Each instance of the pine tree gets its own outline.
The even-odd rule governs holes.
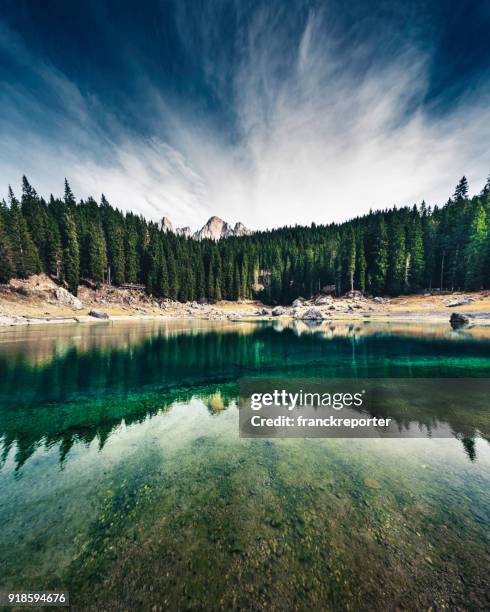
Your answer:
[[[463,176],[460,180],[456,187],[452,198],[456,201],[464,200],[468,198],[468,193],[469,189],[468,182],[466,176]]]
[[[64,184],[64,201],[65,205],[71,209],[73,209],[76,205],[76,200],[67,179],[65,177]]]
[[[309,244],[306,248],[305,270],[304,274],[305,292],[308,295],[312,295],[319,290],[318,283],[318,273],[314,249]],[[277,301],[281,301],[281,297],[285,290],[284,283],[285,261],[280,255],[278,259],[277,267],[281,276],[281,280],[280,284],[281,290],[278,294]]]
[[[249,298],[248,289],[249,281],[248,277],[249,271],[248,258],[245,252],[242,257],[240,280],[241,280],[241,284],[240,297],[245,298]],[[282,285],[285,286],[287,285]]]
[[[159,232],[157,226],[153,223],[150,228],[150,236],[146,256],[146,290],[149,295],[159,295],[159,290],[161,282],[162,268],[162,261],[163,251]]]
[[[173,300],[177,300],[179,291],[179,286],[174,255],[170,252],[167,258],[167,262],[169,282],[169,298]]]
[[[241,279],[240,270],[239,266],[237,266],[235,261],[234,272],[234,280],[233,284],[232,299],[237,301],[240,297],[241,285]]]
[[[422,222],[417,209],[414,206],[409,223],[407,235],[406,270],[406,274],[404,282],[404,292],[414,291],[418,291],[423,288],[424,280],[425,263],[424,252],[424,239],[422,226]]]
[[[221,257],[219,251],[220,250],[216,250],[214,254],[214,278],[215,282],[214,297],[219,302],[222,298],[222,270]]]
[[[196,298],[195,286],[196,282],[196,278],[194,267],[191,261],[189,261],[188,266],[188,279],[189,287],[188,300],[193,302]]]
[[[222,288],[223,299],[233,300],[234,282],[234,273],[235,257],[236,255],[232,246],[232,242],[228,246],[224,246],[222,252],[222,270],[223,290]]]
[[[258,282],[259,259],[254,249],[252,247],[249,252],[249,257],[248,290],[248,296],[252,299],[254,289]],[[292,282],[290,288],[292,291]],[[291,266],[292,269],[292,263]]]
[[[13,264],[15,271],[15,275],[20,278],[26,278],[41,271],[41,265],[38,252],[30,234],[25,220],[21,212],[20,205],[9,185],[9,213],[7,219],[7,231],[12,249]]]
[[[165,298],[169,298],[169,285],[168,270],[167,261],[162,251],[160,257],[160,261],[158,283],[158,294]]]
[[[358,231],[356,243],[356,252],[355,275],[355,286],[362,292],[364,292],[366,288],[366,269],[367,267],[365,253],[363,240],[361,231]]]
[[[406,250],[405,231],[401,219],[394,217],[391,222],[389,236],[389,248],[387,278],[387,291],[392,295],[398,295],[403,292],[406,282]]]
[[[354,289],[355,266],[356,262],[356,243],[353,226],[349,226],[342,238],[342,249],[340,267],[341,265],[341,284],[340,291],[343,293],[347,291],[353,291]]]
[[[215,299],[216,284],[215,273],[215,255],[213,251],[209,260],[207,279],[207,295],[211,300]]]
[[[449,202],[443,211],[445,223],[442,227],[444,230],[443,235],[446,257],[446,269],[445,282],[452,292],[457,287],[462,287],[464,280],[464,256],[465,242],[467,238],[468,223],[467,218],[468,202],[460,198],[457,202]]]
[[[138,237],[136,229],[133,224],[127,223],[126,236],[126,240],[124,248],[125,252],[125,280],[129,283],[136,283],[138,276],[138,252],[137,254]]]
[[[101,196],[101,210],[104,226],[107,249],[108,268],[107,277],[109,284],[120,285],[125,282],[125,262],[124,239],[125,233],[124,218],[120,211],[113,209],[108,202],[104,195]]]
[[[468,240],[466,245],[465,260],[465,268],[466,272],[465,285],[467,289],[474,290],[478,290],[483,288],[485,280],[484,275],[484,268],[487,245],[487,241],[488,231],[486,213],[484,208],[479,198],[477,198],[473,206]]]
[[[196,289],[195,293],[198,300],[204,299],[206,295],[205,280],[206,282],[204,264],[202,256],[199,253],[196,269]]]
[[[421,207],[421,224],[423,240],[423,252],[424,268],[423,285],[429,289],[432,289],[433,285],[436,284],[434,276],[435,276],[435,268],[437,244],[437,222],[431,213],[430,209],[427,208],[425,202],[422,202]]]
[[[278,246],[274,250],[272,255],[271,270],[270,293],[270,302],[275,303],[280,302],[282,293],[282,261],[281,252]],[[240,273],[239,269],[235,264],[235,283],[237,296],[239,296],[240,286],[241,283],[240,278]],[[308,270],[306,266],[304,271],[305,275],[305,282],[307,282],[306,278],[308,275]]]
[[[482,197],[483,196],[486,196],[490,195],[490,173],[489,176],[488,176],[485,184],[481,192]]]
[[[90,278],[99,283],[104,282],[104,277],[107,267],[107,260],[105,236],[102,227],[98,224],[92,224],[89,229],[88,236],[88,250],[87,273]]]
[[[5,201],[0,201],[0,283],[6,283],[14,276],[15,271],[13,251],[7,229],[8,210]]]
[[[54,277],[58,279],[61,277],[62,253],[61,234],[57,223],[49,214],[48,216],[45,251],[46,263],[46,272]]]
[[[62,231],[63,255],[63,263],[62,278],[66,283],[70,292],[76,296],[78,289],[80,274],[80,253],[78,236],[76,226],[71,214],[68,210],[64,215]]]
[[[29,183],[25,175],[22,178],[22,186],[21,209],[23,217],[26,221],[29,232],[35,245],[41,260],[46,264],[46,251],[47,233],[48,217],[46,204],[38,196],[35,190]]]
[[[375,233],[373,245],[372,258],[374,262],[372,270],[371,281],[371,291],[376,295],[384,294],[388,267],[388,241],[386,224],[382,216],[379,216],[375,228]]]

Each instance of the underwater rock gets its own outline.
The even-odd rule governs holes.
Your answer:
[[[470,321],[470,319],[467,315],[460,313],[454,312],[453,314],[452,312],[450,319],[450,323],[453,328],[469,325]]]
[[[372,489],[379,489],[381,488],[381,484],[376,480],[371,478],[365,478],[364,480],[364,484],[368,487]]]

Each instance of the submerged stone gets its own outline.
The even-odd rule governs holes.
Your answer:
[[[469,325],[470,321],[470,318],[466,315],[462,313],[459,313],[455,312],[451,314],[450,321],[451,326],[454,328],[465,326]]]
[[[381,487],[381,485],[377,480],[369,478],[365,478],[364,480],[364,484],[368,487],[372,489],[380,489]]]

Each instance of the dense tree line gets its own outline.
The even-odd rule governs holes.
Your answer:
[[[9,187],[8,203],[0,202],[0,282],[6,282],[13,277],[24,278],[43,271],[64,284],[76,295],[81,280],[117,285],[143,283],[150,295],[184,301],[199,299],[219,300],[258,297],[268,303],[289,303],[298,296],[309,297],[327,287],[339,294],[355,289],[375,295],[396,295],[434,289],[453,290],[475,290],[490,287],[490,176],[480,195],[469,197],[467,180],[464,176],[457,186],[454,194],[444,206],[431,208],[424,205],[379,211],[339,224],[287,227],[219,241],[198,241],[166,232],[156,223],[130,212],[125,213],[113,207],[103,195],[99,204],[92,198],[77,202],[67,181],[62,199],[51,197],[47,203],[23,177],[20,201]]]

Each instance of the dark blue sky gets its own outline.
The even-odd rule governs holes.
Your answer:
[[[0,29],[0,128],[4,145],[0,151],[0,175],[3,192],[10,181],[16,187],[24,171],[41,193],[60,192],[65,174],[80,196],[105,192],[114,203],[156,217],[167,214],[179,223],[199,224],[211,212],[256,226],[339,219],[374,207],[446,199],[461,174],[467,173],[476,191],[490,169],[488,114],[490,90],[490,2],[480,0],[347,2],[155,1],[1,0]]]

